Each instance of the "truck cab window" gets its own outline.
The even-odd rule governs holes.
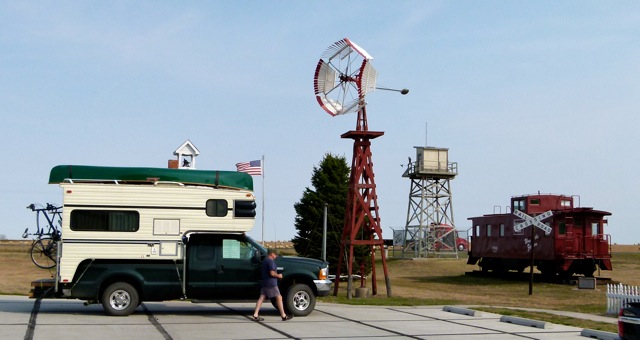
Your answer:
[[[224,259],[240,259],[249,260],[253,258],[256,253],[256,249],[249,243],[244,241],[240,241],[235,239],[224,239],[222,246],[222,254]]]

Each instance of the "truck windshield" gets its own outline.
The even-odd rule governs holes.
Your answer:
[[[267,248],[261,245],[260,243],[248,236],[246,236],[246,238],[248,242],[249,243],[258,250],[259,250],[262,256],[266,256],[267,254]]]

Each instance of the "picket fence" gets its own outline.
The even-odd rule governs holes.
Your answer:
[[[631,286],[620,284],[607,284],[607,315],[617,315],[620,309],[629,302],[640,302],[640,288],[637,286]]]

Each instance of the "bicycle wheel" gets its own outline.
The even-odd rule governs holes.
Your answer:
[[[53,240],[49,237],[44,237],[34,241],[30,250],[31,258],[34,264],[39,267],[45,269],[52,268],[56,266],[57,251],[57,242]]]

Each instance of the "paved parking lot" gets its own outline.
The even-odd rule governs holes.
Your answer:
[[[445,311],[442,306],[399,307],[353,306],[319,303],[311,315],[282,322],[276,310],[270,306],[263,307],[264,322],[255,322],[250,319],[254,307],[253,303],[195,304],[177,301],[142,304],[134,314],[127,317],[111,317],[104,315],[100,305],[84,306],[82,302],[74,300],[46,300],[38,301],[16,296],[0,296],[0,338],[5,339],[160,339],[343,339],[347,338],[390,339],[588,339],[580,335],[583,329],[547,323],[541,328],[500,321],[501,316],[489,313],[477,313],[473,316]]]

